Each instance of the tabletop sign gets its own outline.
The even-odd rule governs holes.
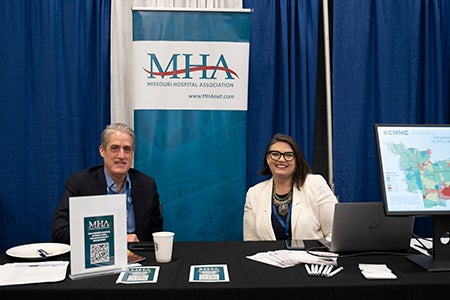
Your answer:
[[[106,195],[73,197],[69,197],[70,225],[71,252],[70,255],[71,259],[70,266],[71,272],[69,276],[73,279],[104,275],[114,273],[118,273],[127,267],[126,212],[126,194],[114,194],[112,195]]]

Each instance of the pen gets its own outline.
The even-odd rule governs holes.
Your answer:
[[[320,275],[320,269],[321,265],[316,264],[315,267],[315,274],[316,276]]]
[[[312,264],[314,265],[311,265],[313,275],[317,275],[318,266],[316,264]]]
[[[321,275],[323,271],[324,265],[321,264],[318,270],[318,274]]]
[[[333,267],[332,265],[328,265],[325,269],[323,273],[324,276],[328,277]]]
[[[340,272],[342,269],[343,271],[343,267],[339,267],[339,268],[335,270],[328,275],[328,277],[332,277],[333,276]]]
[[[311,271],[308,265],[306,264],[305,263],[305,268],[309,276],[310,274],[311,276]]]
[[[38,249],[37,251],[41,257],[46,259],[47,257],[48,252],[42,249]]]

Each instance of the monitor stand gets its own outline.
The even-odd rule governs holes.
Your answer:
[[[450,271],[450,215],[438,215],[432,216],[433,220],[433,256],[419,255],[414,255],[408,256],[408,259],[424,268],[425,269],[432,272],[441,271]]]

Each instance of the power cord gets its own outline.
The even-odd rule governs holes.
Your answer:
[[[408,256],[412,254],[408,253],[391,252],[385,251],[369,251],[367,252],[360,252],[348,254],[342,254],[336,255],[335,259],[336,258],[344,258],[357,256],[370,255],[388,254],[389,255]],[[325,259],[329,259],[333,257],[328,254],[321,254],[313,251],[321,251],[325,250],[328,251],[328,248],[324,247],[312,247],[305,250],[308,254],[316,256]],[[327,252],[330,253],[332,252]]]
[[[412,255],[409,253],[405,253],[378,251],[369,252],[362,252],[347,254],[340,254],[336,257],[342,258],[355,256],[366,255],[386,254],[395,255],[405,256],[406,255]],[[311,247],[305,250],[308,254],[323,258],[330,258],[330,254],[321,254],[313,251],[320,251],[318,252],[325,251],[329,253],[330,253],[327,247],[323,246],[318,246],[320,247]],[[422,249],[432,256],[433,254],[433,248],[428,247],[421,241],[421,237],[420,237],[414,233],[411,233],[412,237],[420,244],[415,246],[421,249]]]

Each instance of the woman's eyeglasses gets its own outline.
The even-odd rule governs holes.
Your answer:
[[[267,153],[272,160],[277,161],[283,156],[284,160],[288,162],[289,162],[295,159],[295,153],[293,152],[284,152],[284,153],[274,150],[270,150],[272,151],[268,151]]]

